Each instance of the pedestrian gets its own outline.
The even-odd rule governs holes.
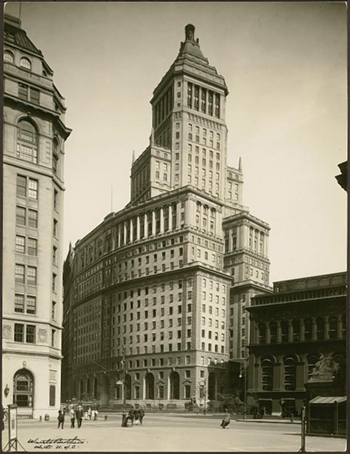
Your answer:
[[[137,409],[135,409],[134,416],[134,423],[135,425],[139,425],[140,424],[139,417],[139,410]]]
[[[58,425],[57,429],[58,428],[61,426],[62,430],[64,427],[64,414],[60,409],[58,412]]]
[[[94,420],[95,422],[98,418],[98,411],[96,408],[94,415]]]
[[[88,409],[88,417],[90,421],[92,417],[92,411],[90,406]]]
[[[228,427],[230,423],[230,414],[229,414],[227,409],[225,409],[225,413],[220,426],[224,429],[228,428]]]
[[[134,416],[135,414],[133,406],[129,411],[128,415],[125,422],[126,422],[126,426],[129,420],[131,423],[131,427],[133,426],[134,420]]]
[[[81,428],[83,417],[84,413],[83,408],[81,405],[78,405],[76,412],[76,416],[78,428]]]
[[[69,415],[71,420],[71,428],[75,428],[75,412],[73,407],[71,407],[69,411]]]
[[[141,407],[139,410],[139,415],[140,425],[142,425],[143,420],[145,413],[144,409]]]

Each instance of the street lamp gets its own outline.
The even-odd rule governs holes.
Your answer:
[[[204,378],[203,382],[201,384],[202,397],[204,401],[204,407],[203,412],[204,416],[206,414],[207,398],[206,382],[206,378]]]
[[[239,378],[243,379],[243,388],[244,408],[243,419],[246,419],[246,384],[246,371],[244,370],[239,374]]]

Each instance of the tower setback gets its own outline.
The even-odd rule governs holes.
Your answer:
[[[131,165],[131,201],[122,211],[108,214],[101,224],[76,243],[70,257],[70,271],[65,279],[64,324],[64,357],[69,359],[65,364],[63,400],[75,398],[111,406],[122,404],[122,387],[118,385],[123,378],[123,354],[126,368],[125,395],[128,402],[144,401],[148,404],[183,406],[191,397],[204,406],[205,394],[213,401],[229,387],[226,364],[231,359],[243,360],[249,323],[245,318],[244,307],[255,294],[269,292],[268,224],[252,216],[242,202],[243,170],[227,166],[227,132],[225,109],[228,90],[224,79],[204,56],[195,35],[195,27],[189,23],[185,30],[185,41],[181,43],[179,54],[154,91],[152,99],[152,131],[149,145]]]

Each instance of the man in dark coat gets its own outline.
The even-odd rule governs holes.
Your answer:
[[[133,426],[133,425],[135,414],[134,408],[132,407],[129,411],[127,419],[126,418],[126,423],[127,423],[129,419],[131,422],[131,426]]]
[[[78,405],[76,412],[76,418],[78,426],[79,429],[81,427],[84,413],[83,408],[81,405]]]
[[[139,411],[139,415],[140,425],[142,425],[143,420],[145,413],[144,409],[142,408],[140,408]]]

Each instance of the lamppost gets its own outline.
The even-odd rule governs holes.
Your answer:
[[[207,382],[205,377],[204,379],[200,386],[201,388],[200,387],[202,394],[201,398],[202,397],[204,401],[204,407],[203,412],[204,416],[206,414],[207,398],[207,393],[206,384]]]
[[[246,419],[246,409],[247,411],[246,404],[247,404],[246,399],[246,370],[244,369],[240,371],[239,378],[243,379],[243,390],[244,408],[243,419]]]

